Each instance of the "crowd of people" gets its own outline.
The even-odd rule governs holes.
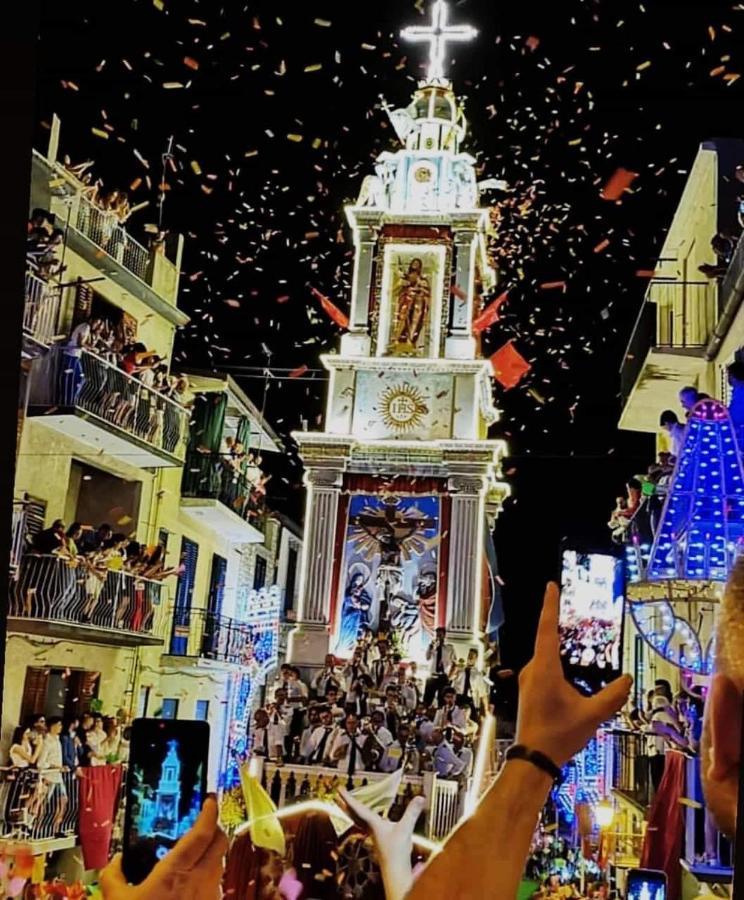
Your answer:
[[[74,822],[66,818],[69,779],[77,777],[78,770],[85,767],[128,763],[131,717],[120,709],[115,716],[106,717],[97,712],[88,712],[66,718],[36,714],[30,716],[13,731],[6,765],[2,770],[2,781],[11,788],[6,791],[3,815],[7,828],[21,836],[31,836],[35,822],[44,817],[49,818],[53,835],[64,837],[67,829],[74,828]]]
[[[491,700],[491,681],[479,667],[477,650],[471,650],[466,659],[458,659],[443,627],[438,630],[428,652],[431,674],[426,681],[420,678],[416,661],[404,661],[398,653],[392,652],[385,637],[377,639],[366,629],[349,660],[341,666],[331,654],[310,684],[303,682],[299,669],[285,664],[270,692],[271,702],[255,712],[252,733],[252,753],[279,762],[331,767],[347,777],[362,771],[391,773],[400,769],[414,776],[431,769],[444,778],[467,779],[473,770],[473,751],[482,715]],[[512,676],[510,669],[496,668]]]
[[[236,437],[226,434],[222,439],[220,451],[217,455],[197,451],[189,455],[185,488],[187,492],[193,487],[198,494],[205,489],[221,498],[223,502],[246,520],[259,519],[265,512],[267,485],[272,477],[262,471],[263,458],[259,453],[249,450]]]

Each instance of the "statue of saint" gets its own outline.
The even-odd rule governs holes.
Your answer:
[[[400,353],[415,353],[419,348],[419,342],[425,327],[431,303],[431,285],[423,270],[423,260],[415,257],[410,263],[397,294],[396,314],[391,349]]]

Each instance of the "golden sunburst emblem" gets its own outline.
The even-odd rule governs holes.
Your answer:
[[[407,383],[386,388],[381,397],[381,413],[386,427],[396,432],[403,433],[413,430],[420,425],[429,412],[423,393],[417,388]]]

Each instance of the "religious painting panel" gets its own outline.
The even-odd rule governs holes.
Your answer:
[[[385,372],[360,372],[357,377],[353,429],[354,436],[363,440],[374,440],[395,438],[428,440],[449,439],[452,434],[454,380],[451,375],[429,375],[425,377],[417,373]]]
[[[399,651],[405,659],[423,661],[437,621],[441,531],[441,497],[431,495],[399,496],[375,494],[354,494],[350,499],[338,600],[337,630],[332,649],[338,657],[349,658],[359,638],[368,630],[374,635],[385,635],[394,649]]]
[[[438,357],[442,331],[442,302],[447,254],[447,247],[443,244],[423,244],[402,243],[385,245],[378,347],[378,355],[423,358]]]

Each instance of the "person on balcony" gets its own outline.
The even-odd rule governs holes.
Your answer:
[[[103,523],[94,531],[89,528],[85,530],[78,546],[81,553],[84,554],[94,553],[104,549],[113,536],[113,529],[108,523]]]
[[[86,733],[86,744],[88,751],[88,761],[90,766],[101,766],[106,765],[105,743],[107,738],[102,715],[97,713],[92,716],[93,722],[92,727]]]
[[[83,765],[83,744],[78,736],[78,732],[80,728],[80,721],[78,717],[73,717],[68,719],[64,722],[63,729],[60,737],[62,749],[62,755],[63,765],[69,770],[74,771],[79,767]]]
[[[66,343],[62,345],[58,377],[58,405],[64,408],[73,408],[76,404],[85,379],[82,362],[83,351],[88,348],[91,340],[91,327],[89,322],[82,322],[75,327]]]
[[[32,730],[26,726],[18,726],[14,731],[11,741],[11,745],[9,751],[9,760],[12,767],[21,769],[36,765],[38,759],[42,748],[42,740],[32,740]]]
[[[49,788],[46,799],[48,807],[54,809],[53,826],[54,835],[61,837],[65,836],[61,829],[68,802],[67,790],[62,775],[65,768],[63,764],[62,747],[60,737],[63,725],[63,721],[61,717],[54,716],[49,719],[47,725],[48,730],[43,742],[37,762],[37,766],[44,782]]]
[[[685,426],[680,423],[677,414],[670,410],[665,410],[660,417],[660,427],[669,435],[671,447],[671,451],[675,458],[679,459],[683,447],[685,436]]]
[[[685,386],[679,393],[679,399],[688,420],[692,411],[697,404],[702,401],[710,398],[708,394],[699,392],[697,388],[690,386]]]
[[[329,687],[326,695],[323,699],[324,704],[329,708],[335,721],[339,721],[343,720],[346,714],[343,708],[343,697],[337,687]]]
[[[66,533],[65,525],[62,519],[56,519],[49,528],[41,531],[37,534],[33,542],[33,548],[35,552],[44,555],[49,555],[56,554],[64,548]]]

